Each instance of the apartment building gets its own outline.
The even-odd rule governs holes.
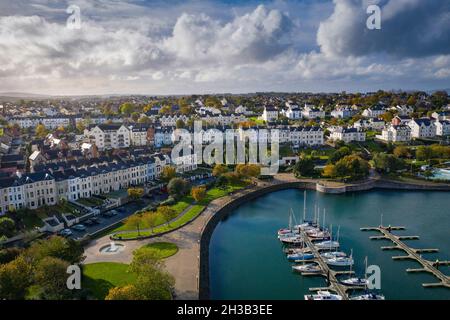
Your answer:
[[[89,128],[85,129],[84,133],[85,137],[90,139],[100,150],[112,149],[121,148],[126,148],[131,145],[130,140],[130,130],[125,126],[121,124],[101,124],[97,125],[91,126]]]
[[[400,124],[401,125],[392,125],[392,124],[387,126],[382,130],[382,134],[376,136],[377,138],[386,142],[407,142],[411,141],[411,129],[409,126]]]
[[[412,119],[408,124],[408,125],[411,129],[411,136],[414,138],[426,138],[435,137],[436,135],[436,128],[435,123],[428,118],[421,118],[419,119]]]
[[[353,141],[362,142],[366,141],[366,133],[360,129],[356,128],[335,127],[331,132],[330,138],[335,141],[343,141],[347,143],[349,143]]]

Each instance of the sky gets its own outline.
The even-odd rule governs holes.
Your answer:
[[[178,94],[241,93],[270,91],[293,92],[323,92],[393,90],[429,90],[450,88],[450,0],[273,0],[269,1],[207,0],[0,0],[0,92],[21,92],[58,95],[127,94]],[[377,5],[381,10],[381,29],[370,30],[366,25],[369,5]],[[70,5],[80,8],[80,28],[71,28],[71,13],[66,13]]]

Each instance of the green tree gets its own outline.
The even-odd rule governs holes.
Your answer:
[[[154,227],[156,227],[158,219],[158,217],[156,213],[152,212],[147,212],[143,217],[143,219],[151,230],[152,234],[153,232]]]
[[[67,288],[67,270],[69,263],[61,259],[50,257],[46,257],[39,261],[34,271],[34,280],[35,286],[39,288],[39,298],[47,300],[62,300],[71,297],[71,292]]]
[[[157,210],[157,214],[163,217],[164,221],[170,226],[170,221],[174,218],[175,218],[177,213],[176,212],[175,210],[167,206],[159,206]]]
[[[404,161],[398,158],[391,154],[382,153],[378,153],[374,155],[373,160],[375,168],[377,171],[382,172],[387,172],[385,173],[394,172],[402,169],[406,166],[405,165]]]
[[[368,162],[363,159],[357,155],[348,155],[343,158],[336,163],[335,168],[337,177],[345,178],[349,178],[350,180],[354,180],[363,178],[368,176],[369,172],[369,167]]]
[[[135,108],[133,104],[128,102],[124,103],[119,107],[119,112],[125,115],[129,116],[134,112]]]
[[[181,198],[183,196],[187,193],[189,189],[189,185],[187,181],[181,178],[172,178],[168,184],[167,188],[170,195],[177,199]]]
[[[72,264],[79,264],[85,259],[83,246],[79,243],[72,239],[68,239],[57,236],[54,236],[50,238],[45,240],[39,240],[33,243],[27,250],[25,254],[35,260],[40,260],[46,257],[52,257],[61,259],[66,261]]]
[[[7,217],[1,217],[0,220],[0,236],[4,235],[2,236],[10,237],[14,234],[15,228],[15,223],[11,218]]]
[[[396,157],[401,158],[409,158],[411,156],[410,152],[408,148],[404,146],[398,146],[394,149],[393,153]]]
[[[137,214],[134,214],[127,218],[125,222],[125,225],[127,228],[137,230],[138,236],[142,235],[140,233],[140,227],[143,222],[142,219],[143,221],[142,217]]]
[[[309,158],[305,157],[300,157],[300,158],[294,166],[293,171],[296,175],[305,177],[314,175],[314,168],[315,166],[313,160]]]
[[[425,160],[429,160],[431,159],[433,155],[432,150],[430,147],[426,146],[419,146],[416,150],[416,156],[417,160],[423,161]]]
[[[24,299],[27,292],[27,288],[31,285],[32,273],[32,265],[23,256],[19,256],[14,260],[6,264],[0,265],[0,299],[15,300],[20,300]]]

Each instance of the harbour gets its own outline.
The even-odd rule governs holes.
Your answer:
[[[319,252],[311,251],[314,256],[314,263],[320,265],[320,270],[311,272],[296,272],[292,270],[292,263],[286,259],[286,255],[274,233],[278,229],[286,227],[290,206],[300,221],[303,209],[303,190],[285,190],[266,195],[248,204],[244,204],[219,223],[211,239],[210,273],[211,299],[246,299],[251,295],[263,299],[301,299],[320,290],[328,290],[348,298],[365,292],[339,283],[343,278],[360,277],[364,274],[364,259],[368,256],[369,264],[381,266],[381,293],[388,299],[450,299],[449,289],[434,285],[423,287],[423,283],[433,284],[437,281],[432,274],[417,271],[417,262],[410,259],[392,260],[393,252],[399,249],[384,237],[377,241],[372,241],[359,229],[369,225],[380,226],[380,213],[384,213],[385,225],[404,225],[407,221],[408,233],[398,235],[401,241],[409,244],[412,240],[419,255],[425,255],[429,261],[443,261],[439,268],[443,274],[448,274],[448,267],[443,263],[448,260],[450,247],[444,221],[448,221],[447,213],[442,210],[450,205],[449,199],[441,192],[404,192],[372,191],[358,194],[336,195],[326,195],[308,191],[307,206],[311,212],[316,203],[326,210],[326,225],[334,224],[333,234],[340,225],[340,250],[351,254],[356,264],[350,269],[340,269],[329,273],[326,265]],[[246,246],[238,246],[238,237]],[[420,215],[421,210],[426,211],[428,215]],[[219,265],[215,262],[219,259],[223,262]],[[395,290],[399,286],[405,290]],[[308,239],[305,244],[310,247]],[[373,237],[381,237],[378,233]]]

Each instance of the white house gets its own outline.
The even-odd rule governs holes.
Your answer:
[[[343,141],[347,143],[354,141],[363,142],[366,140],[366,133],[364,132],[360,129],[354,128],[350,128],[336,127],[331,133],[331,134],[330,138],[335,141]]]
[[[322,107],[319,108],[314,106],[305,104],[305,106],[303,110],[302,109],[302,114],[303,118],[309,119],[324,118],[325,116],[325,112]]]
[[[384,106],[380,104],[377,104],[363,111],[362,115],[367,118],[377,118],[379,117],[386,112],[386,110]]]
[[[422,118],[418,119],[412,119],[408,124],[408,125],[411,129],[411,136],[414,138],[424,138],[435,137],[436,135],[436,127],[434,123],[431,119],[427,118]]]
[[[411,129],[409,126],[405,125],[387,125],[383,130],[381,135],[377,135],[377,138],[384,141],[389,142],[407,142],[411,141]]]
[[[300,119],[301,119],[302,116],[301,111],[298,105],[294,105],[290,104],[286,109],[284,109],[281,111],[283,115],[284,115],[288,118],[293,120]]]
[[[129,129],[125,126],[121,124],[102,124],[93,126],[89,129],[85,129],[84,133],[85,137],[89,138],[101,150],[121,148],[126,148],[130,146],[130,133]]]
[[[265,121],[268,122],[276,121],[278,118],[278,111],[275,107],[271,106],[265,106],[264,109],[263,113],[261,118]]]
[[[439,120],[435,122],[436,131],[436,135],[439,136],[445,136],[450,135],[450,120]]]

